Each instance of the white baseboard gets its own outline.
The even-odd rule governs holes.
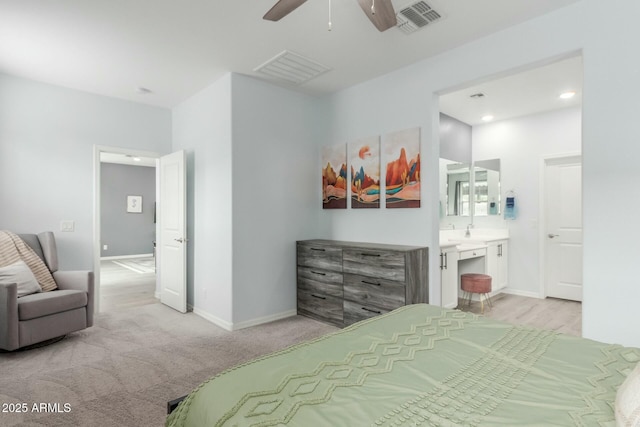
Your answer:
[[[193,307],[193,313],[218,326],[228,331],[233,331],[233,324],[225,321],[203,310]]]
[[[234,331],[282,319],[294,316],[297,314],[297,310],[295,309],[271,315],[236,323],[231,323],[221,319],[203,310],[193,307],[193,313],[228,331]]]
[[[514,295],[527,297],[539,299],[544,299],[539,293],[528,291],[519,290],[515,289],[505,288],[501,291],[504,293]]]
[[[144,258],[153,257],[153,253],[148,253],[150,254],[144,254],[126,255],[116,256],[100,257],[101,260],[110,260],[127,259]]]
[[[233,330],[237,330],[270,322],[290,317],[297,315],[297,311],[298,310],[294,309],[272,315],[266,316],[237,323],[233,324]]]

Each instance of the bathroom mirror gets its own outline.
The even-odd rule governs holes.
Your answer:
[[[470,165],[457,162],[445,159],[440,159],[440,211],[441,217],[467,217],[471,215],[470,171]]]
[[[501,208],[500,173],[500,159],[491,159],[489,160],[483,160],[474,162],[474,173],[473,216],[485,216],[500,215]]]

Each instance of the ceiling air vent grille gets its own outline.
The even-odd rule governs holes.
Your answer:
[[[304,57],[298,54],[286,50],[254,69],[254,71],[285,82],[296,85],[300,85],[332,69],[310,59]]]
[[[442,16],[424,1],[419,1],[406,7],[397,14],[397,18],[398,22],[397,27],[407,34],[410,34],[427,25],[442,18]]]

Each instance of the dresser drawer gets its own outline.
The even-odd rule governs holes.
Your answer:
[[[321,321],[328,322],[341,327],[343,326],[343,301],[341,297],[340,298],[309,291],[298,289],[297,294],[297,312],[299,314],[314,318]]]
[[[405,253],[390,251],[382,250],[352,248],[343,250],[343,272],[391,280],[401,282],[405,282]]]
[[[392,310],[405,305],[406,291],[406,286],[402,283],[376,278],[351,274],[344,274],[344,300],[358,301],[366,305],[371,305],[388,310]]]
[[[341,298],[343,297],[343,274],[341,273],[324,270],[316,268],[304,267],[297,267],[297,284],[298,288],[308,292],[312,292],[324,294]]]
[[[380,315],[389,312],[390,310],[383,309],[365,304],[356,303],[348,300],[344,300],[344,326],[347,326],[356,322]]]
[[[302,266],[313,267],[331,271],[342,272],[342,248],[334,246],[319,244],[315,244],[307,242],[298,242],[297,247],[297,265]]]
[[[463,260],[473,258],[479,257],[486,256],[487,252],[487,248],[481,248],[479,249],[468,250],[460,251],[459,254],[459,260]]]

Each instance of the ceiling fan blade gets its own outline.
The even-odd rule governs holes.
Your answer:
[[[372,4],[372,0],[358,0],[358,2],[367,16],[378,30],[382,32],[397,25],[396,15],[392,5],[391,0],[375,0],[375,14],[371,11]]]
[[[301,5],[307,1],[305,0],[279,0],[262,18],[266,20],[277,21],[290,13],[294,10]]]

